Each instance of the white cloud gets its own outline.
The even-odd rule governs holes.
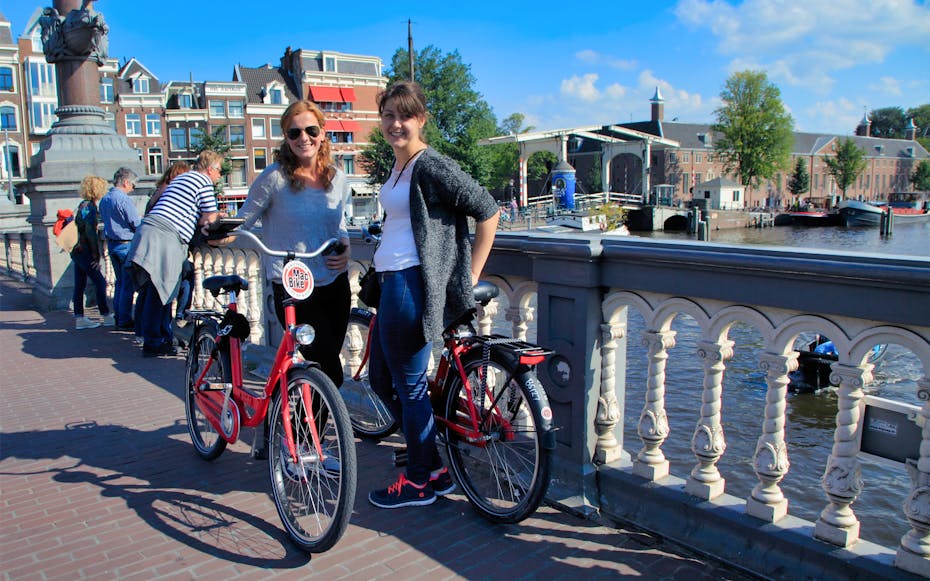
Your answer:
[[[865,64],[882,63],[891,52],[902,47],[930,48],[930,5],[916,0],[848,0],[793,2],[782,0],[746,0],[737,6],[726,0],[680,0],[673,11],[680,21],[690,27],[710,30],[716,38],[718,52],[733,57],[731,68],[750,62],[769,72],[772,77],[822,93],[828,91],[820,83],[832,83],[831,73]]]
[[[586,49],[578,52],[575,55],[576,59],[589,64],[597,63],[600,57],[599,53],[595,51],[590,49]]]
[[[900,81],[892,77],[884,76],[879,79],[879,82],[870,84],[869,89],[879,93],[895,96],[903,96],[904,93]]]
[[[626,71],[635,69],[639,64],[634,60],[624,59],[613,57],[608,55],[604,55],[592,49],[586,49],[575,53],[575,58],[584,63],[590,65],[597,65],[602,64],[614,69],[622,70]]]
[[[560,92],[564,96],[582,100],[582,101],[591,102],[597,101],[601,95],[600,91],[594,86],[599,77],[597,73],[587,73],[580,77],[576,75],[568,79],[561,80]]]
[[[849,135],[853,134],[865,112],[864,108],[860,105],[855,104],[846,98],[840,98],[836,100],[819,101],[804,110],[805,117],[813,124],[809,127],[804,126],[800,120],[795,128],[797,131]]]

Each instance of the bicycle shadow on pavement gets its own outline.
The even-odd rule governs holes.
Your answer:
[[[288,568],[306,566],[309,556],[293,546],[277,520],[268,520],[255,514],[255,497],[247,495],[243,507],[226,505],[217,497],[225,495],[235,498],[241,493],[259,493],[272,506],[267,490],[267,469],[265,463],[243,462],[240,454],[226,452],[229,461],[204,462],[195,455],[189,443],[178,438],[188,432],[181,421],[149,432],[118,425],[98,425],[95,421],[68,425],[63,429],[3,433],[0,465],[7,465],[11,459],[30,460],[36,463],[17,471],[4,470],[2,475],[16,477],[51,475],[51,479],[62,485],[57,496],[80,495],[80,488],[89,485],[96,487],[103,498],[120,498],[150,527],[198,551],[236,563],[265,568]],[[71,505],[50,499],[46,511],[52,518],[57,510],[74,510]],[[7,479],[5,488],[15,488],[16,481]],[[269,514],[276,519],[273,507]]]

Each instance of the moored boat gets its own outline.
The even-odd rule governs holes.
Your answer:
[[[839,224],[839,214],[822,210],[800,210],[787,212],[792,224],[802,226],[831,226]]]
[[[882,214],[886,212],[890,206],[896,222],[901,223],[924,221],[930,218],[925,197],[921,194],[908,192],[902,193],[890,193],[889,200],[889,205],[877,205],[854,200],[844,200],[840,202],[838,212],[842,224],[849,227],[868,226],[880,226]]]

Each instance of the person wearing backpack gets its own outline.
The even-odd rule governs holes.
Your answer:
[[[97,203],[107,191],[107,182],[98,176],[88,175],[83,180],[80,187],[80,194],[83,200],[75,212],[74,220],[77,230],[77,241],[70,253],[75,277],[74,281],[73,304],[75,319],[75,328],[79,330],[100,327],[101,323],[87,318],[84,314],[84,292],[89,277],[95,287],[98,310],[103,317],[103,326],[114,326],[114,317],[107,304],[106,289],[106,281],[100,269],[101,246],[98,234],[99,215]]]

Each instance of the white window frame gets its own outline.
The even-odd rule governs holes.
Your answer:
[[[157,114],[146,114],[145,118],[146,130],[146,134],[150,136],[162,136],[161,121],[161,117]]]
[[[125,120],[126,136],[142,136],[142,119],[140,114],[131,113],[125,115]]]
[[[267,137],[266,132],[266,119],[262,117],[257,117],[252,119],[251,126],[252,137],[256,139],[264,139]]]

